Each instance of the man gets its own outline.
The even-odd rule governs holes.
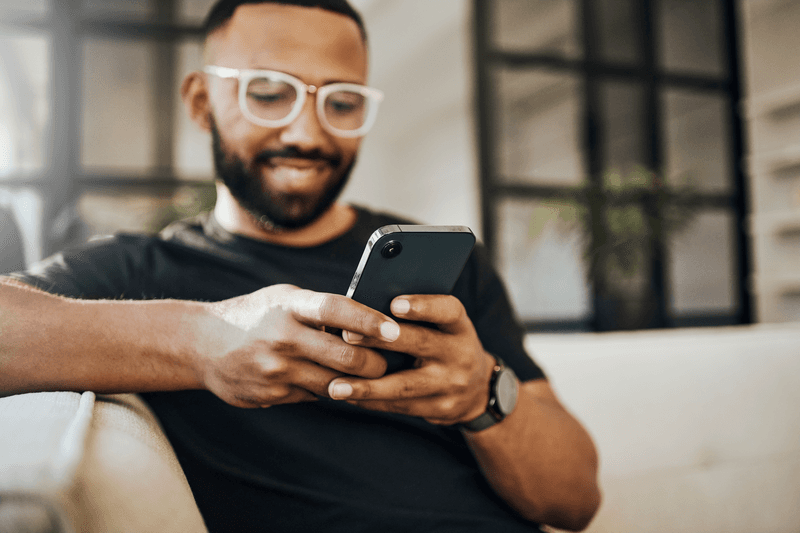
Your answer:
[[[360,18],[344,0],[218,2],[208,17],[204,71],[188,75],[181,92],[191,119],[212,135],[219,194],[213,214],[169,227],[158,236],[119,236],[59,255],[1,285],[0,389],[9,394],[37,390],[92,390],[104,392],[139,391],[160,419],[177,453],[210,530],[331,531],[537,531],[537,523],[575,530],[585,527],[599,505],[595,450],[587,434],[559,403],[540,370],[523,352],[521,330],[513,321],[504,290],[480,248],[473,254],[452,295],[406,295],[393,300],[393,316],[430,324],[426,327],[397,321],[343,297],[369,235],[380,226],[403,221],[335,201],[349,174],[380,94],[367,86],[367,38]],[[415,368],[385,376],[386,362],[376,349],[390,349],[416,356]],[[487,408],[498,393],[513,394],[518,383],[502,361],[520,377],[517,401],[496,412]],[[324,328],[342,329],[341,337],[325,332]]]

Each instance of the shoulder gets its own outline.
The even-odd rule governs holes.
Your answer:
[[[376,226],[374,229],[385,225],[396,224],[420,224],[421,222],[413,220],[409,217],[386,211],[377,210],[354,204],[352,206],[358,215],[357,225]]]
[[[84,244],[57,253],[32,265],[26,271],[13,274],[12,277],[46,291],[67,296],[86,298],[115,298],[121,296],[120,286],[130,286],[131,281],[137,278],[142,266],[142,258],[146,255],[144,251],[151,245],[156,237],[146,235],[121,234],[117,235],[96,237]]]

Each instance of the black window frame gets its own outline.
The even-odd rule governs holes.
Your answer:
[[[173,163],[174,107],[180,104],[175,93],[177,70],[176,44],[189,39],[200,42],[203,37],[202,25],[177,23],[178,0],[150,0],[151,16],[142,20],[111,16],[94,16],[86,13],[80,0],[50,0],[46,15],[40,17],[28,15],[14,18],[0,15],[0,30],[25,31],[47,36],[50,41],[49,86],[50,107],[48,130],[45,140],[45,160],[42,168],[37,172],[13,173],[0,180],[0,186],[9,189],[32,189],[38,192],[43,200],[41,232],[42,256],[47,256],[75,242],[69,235],[55,235],[51,227],[54,220],[65,211],[76,212],[77,202],[86,192],[142,193],[156,195],[169,195],[183,187],[213,192],[214,184],[212,175],[195,179],[179,178]],[[162,97],[153,99],[153,115],[159,117],[154,137],[148,141],[153,143],[156,165],[150,169],[113,176],[83,168],[81,163],[82,115],[81,77],[83,61],[81,49],[83,38],[99,37],[110,40],[153,42],[167,45],[154,58],[153,87]]]
[[[727,95],[730,130],[732,184],[731,193],[699,192],[682,201],[702,209],[724,209],[733,215],[735,223],[737,285],[735,289],[737,308],[735,315],[701,315],[676,318],[668,315],[667,250],[660,246],[653,250],[652,263],[656,313],[647,328],[714,326],[753,323],[753,313],[748,281],[751,275],[750,244],[746,226],[748,196],[745,177],[743,120],[740,111],[741,90],[740,59],[738,36],[739,7],[736,0],[719,0],[721,8],[726,72],[720,76],[666,72],[658,66],[657,17],[657,0],[642,0],[638,3],[644,60],[638,67],[604,61],[598,57],[598,39],[590,3],[594,0],[577,0],[581,27],[583,55],[575,59],[549,54],[502,51],[493,45],[493,0],[473,0],[473,21],[475,72],[476,116],[483,237],[491,257],[498,258],[498,203],[505,198],[545,199],[562,198],[575,201],[579,193],[574,188],[514,183],[501,179],[497,157],[496,112],[493,104],[497,97],[491,71],[498,66],[519,70],[545,69],[550,71],[577,74],[583,81],[582,149],[590,187],[601,187],[603,168],[599,131],[599,85],[602,80],[635,80],[645,84],[648,140],[648,168],[659,169],[664,158],[660,120],[659,88],[666,87]],[[592,283],[591,306],[593,315],[586,320],[524,321],[527,331],[603,331],[611,328],[598,319],[601,304],[596,284]],[[592,212],[592,218],[601,213]]]

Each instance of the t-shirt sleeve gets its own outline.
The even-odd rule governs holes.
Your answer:
[[[479,243],[475,248],[466,267],[453,292],[463,303],[474,325],[485,350],[499,357],[516,372],[521,381],[545,378],[545,374],[524,349],[524,340],[525,332],[515,316],[504,285],[489,261],[487,250]]]
[[[123,298],[138,299],[142,297],[139,285],[141,266],[137,261],[137,254],[131,253],[133,247],[142,246],[131,237],[116,236],[102,238],[91,241],[87,244],[58,253],[33,265],[26,271],[13,273],[8,276],[45,291],[64,296],[85,299],[119,299]]]

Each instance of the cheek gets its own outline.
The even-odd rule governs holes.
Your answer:
[[[274,143],[277,136],[276,131],[254,125],[239,113],[238,108],[231,111],[227,111],[223,117],[219,118],[217,123],[220,134],[228,150],[232,151],[245,160],[249,160],[266,147]]]
[[[337,144],[338,149],[343,158],[343,163],[350,163],[355,157],[360,147],[361,142],[361,138],[351,139],[339,138]]]

